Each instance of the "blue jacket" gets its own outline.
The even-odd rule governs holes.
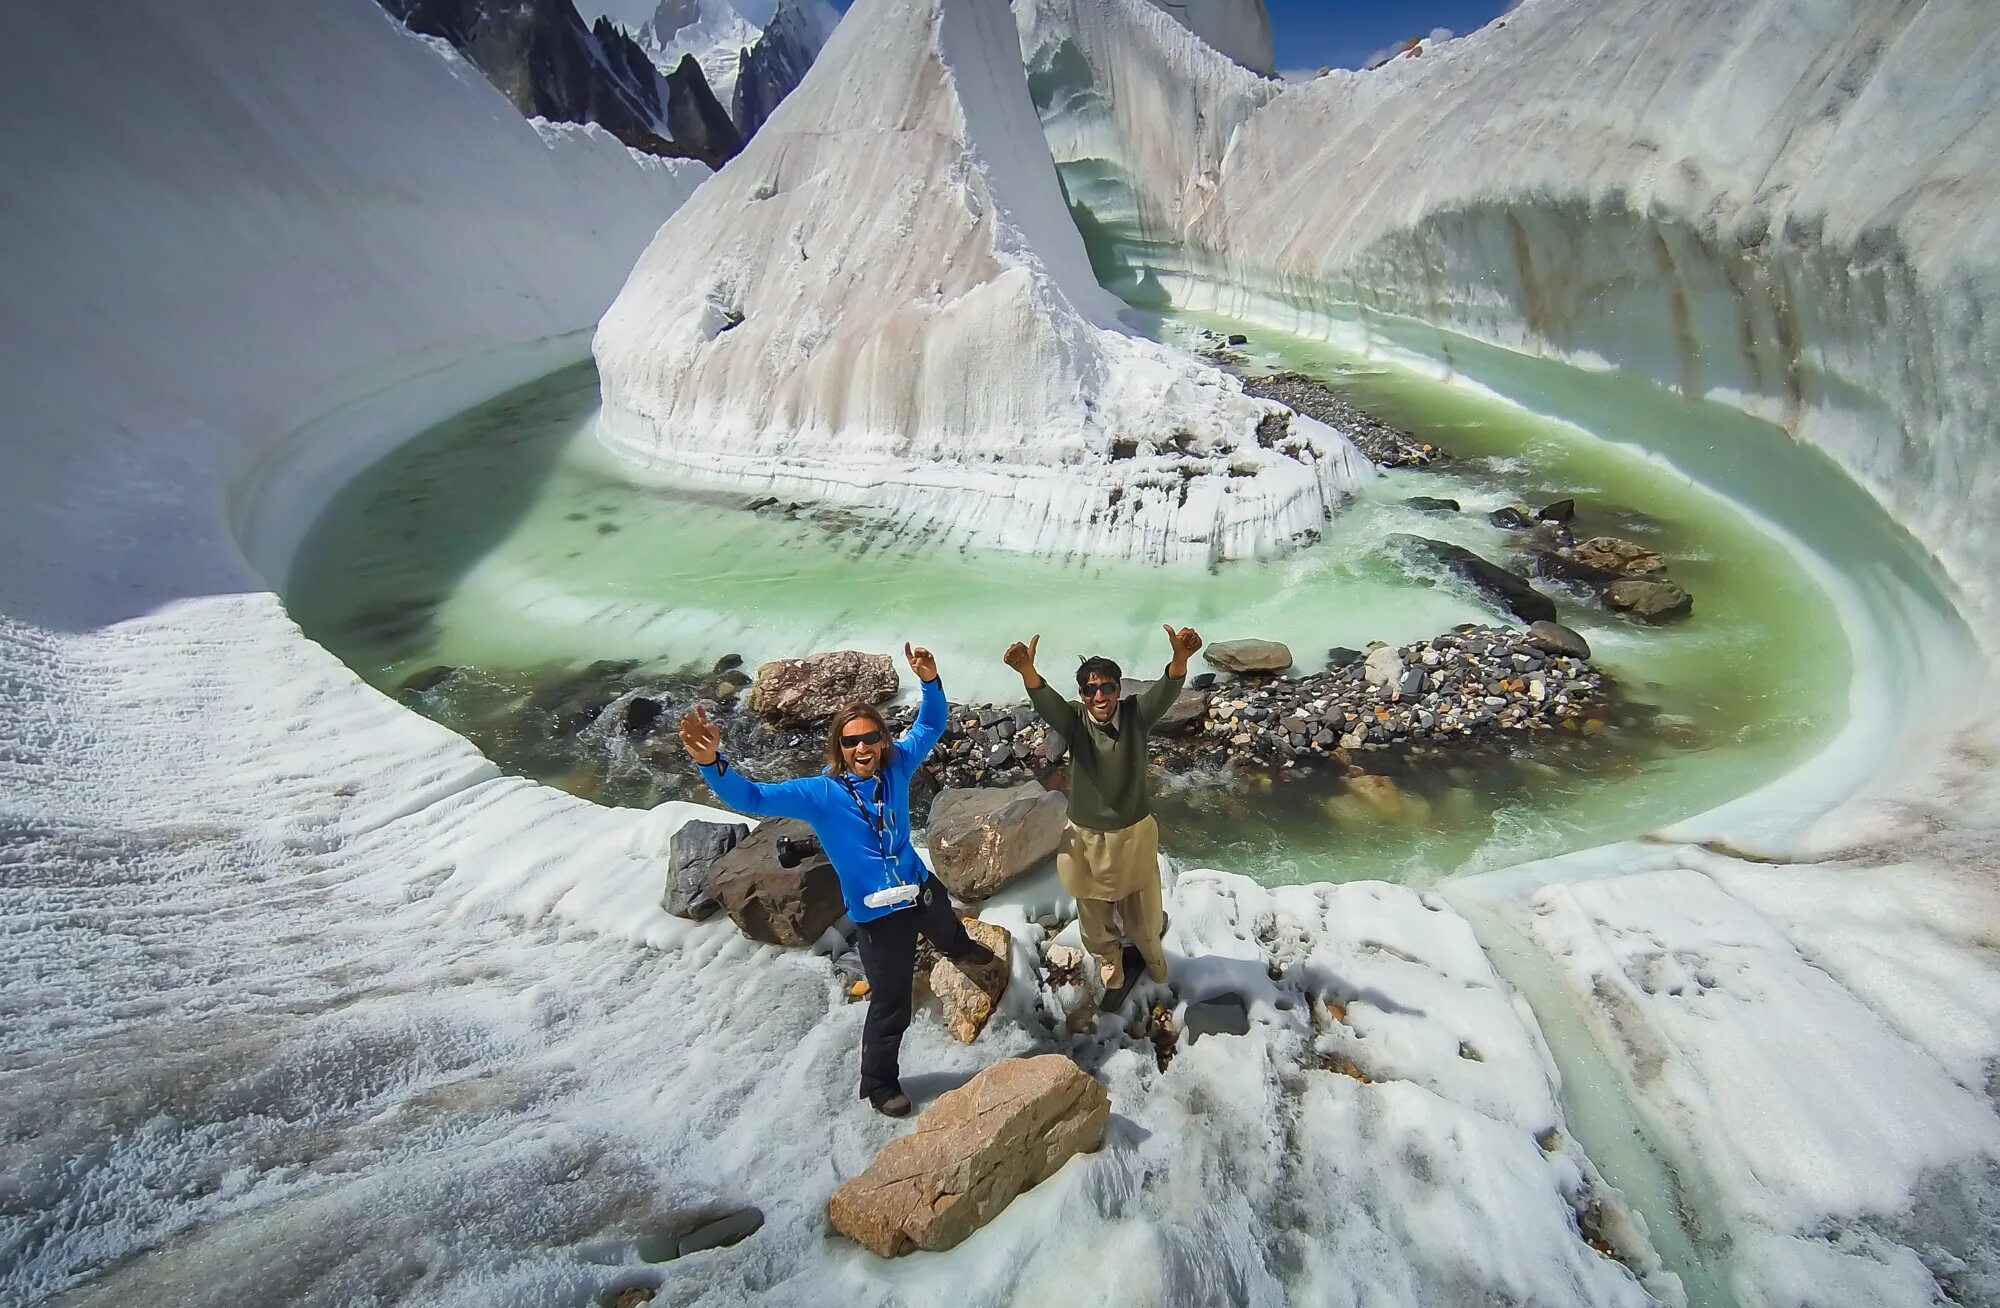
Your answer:
[[[920,885],[926,873],[910,844],[908,788],[912,775],[936,744],[947,726],[947,705],[939,680],[923,681],[921,707],[914,723],[897,741],[878,771],[878,780],[847,777],[871,808],[878,801],[884,805],[889,849],[886,858],[872,822],[857,799],[832,773],[775,783],[759,783],[737,773],[723,756],[698,770],[716,796],[729,807],[752,815],[797,818],[811,825],[837,875],[849,917],[858,924],[877,919],[908,905],[869,907],[863,900],[868,894],[897,885]]]

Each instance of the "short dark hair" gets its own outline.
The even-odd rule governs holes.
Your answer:
[[[1100,656],[1093,656],[1082,660],[1076,672],[1077,686],[1081,689],[1088,684],[1093,673],[1101,674],[1113,683],[1122,683],[1122,672],[1118,664],[1108,658]]]

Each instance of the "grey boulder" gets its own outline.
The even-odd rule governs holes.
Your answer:
[[[662,906],[672,915],[698,921],[713,915],[720,907],[709,894],[708,881],[714,864],[750,832],[749,824],[717,822],[697,819],[688,822],[674,834],[670,841],[666,892]]]
[[[775,660],[759,666],[749,693],[750,709],[776,722],[798,724],[824,722],[841,709],[857,703],[876,704],[893,697],[900,683],[889,656],[849,650],[817,653],[802,659]]]
[[[935,874],[960,900],[984,899],[1056,855],[1068,809],[1062,793],[1045,790],[1033,781],[1009,788],[949,789],[942,791],[932,805],[928,830],[928,846]]]

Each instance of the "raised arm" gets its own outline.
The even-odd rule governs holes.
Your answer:
[[[909,754],[909,765],[913,768],[925,759],[935,746],[947,727],[948,710],[934,658],[928,649],[920,647],[914,648],[906,641],[905,649],[906,659],[920,680],[921,696],[919,711],[913,724],[896,743],[898,750]]]
[[[679,735],[683,746],[716,797],[729,807],[741,812],[759,816],[807,818],[811,807],[804,779],[769,784],[756,782],[735,771],[719,753],[720,733],[699,705],[680,720]]]
[[[1142,720],[1149,728],[1166,713],[1181,692],[1187,672],[1187,658],[1202,647],[1201,637],[1191,628],[1176,629],[1167,624],[1165,628],[1173,652],[1164,676],[1139,697],[1137,709]]]
[[[1034,660],[1039,641],[1038,633],[1028,643],[1014,642],[1004,653],[1003,660],[1021,675],[1030,701],[1048,726],[1069,741],[1077,736],[1078,722],[1076,709],[1049,686],[1036,669]]]

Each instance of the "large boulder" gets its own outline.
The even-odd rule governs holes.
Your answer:
[[[844,912],[837,876],[821,852],[808,824],[794,819],[768,820],[714,861],[708,881],[708,893],[747,937],[768,943],[800,948],[814,943]],[[779,841],[810,842],[813,853],[792,867],[784,867],[779,857]]]
[[[709,893],[708,882],[715,863],[752,830],[747,823],[714,822],[697,819],[688,822],[675,832],[670,841],[667,887],[662,906],[672,915],[699,921],[713,915],[720,907]]]
[[[1065,797],[1032,781],[1008,788],[952,789],[941,791],[931,806],[927,838],[935,875],[961,900],[981,900],[1055,856],[1065,822],[1067,803]]]
[[[1419,556],[1427,558],[1461,577],[1525,623],[1556,620],[1557,612],[1554,602],[1534,589],[1527,580],[1460,546],[1423,537],[1399,534],[1393,538]]]
[[[828,1201],[828,1214],[834,1228],[879,1255],[892,1258],[918,1248],[935,1251],[952,1248],[1002,1211],[1016,1196],[1053,1175],[1070,1157],[1100,1147],[1109,1115],[1109,1096],[1103,1087],[1063,1054],[1047,1054],[996,1063],[958,1089],[945,1093],[918,1117],[913,1133],[889,1141],[865,1171],[840,1187]]]
[[[889,656],[849,650],[817,653],[801,659],[776,660],[759,665],[749,694],[750,709],[776,722],[799,724],[824,722],[842,708],[858,703],[877,704],[894,696],[900,683]]]
[[[1203,658],[1213,666],[1234,673],[1271,673],[1281,671],[1293,664],[1293,657],[1288,647],[1280,642],[1257,639],[1220,642],[1206,646],[1203,652]]]
[[[1670,581],[1632,576],[1613,582],[1602,591],[1602,598],[1607,607],[1632,614],[1649,623],[1662,623],[1686,618],[1692,609],[1692,597],[1684,590]]]
[[[1535,622],[1528,627],[1528,637],[1544,648],[1556,653],[1587,659],[1591,657],[1591,651],[1587,641],[1581,634],[1568,627],[1552,622]]]
[[[958,1042],[970,1044],[976,1039],[992,1015],[1010,980],[1010,972],[1004,968],[992,968],[983,985],[951,959],[942,957],[932,966],[929,982],[930,989],[942,1006],[946,1027]],[[973,918],[960,918],[969,935],[1004,964],[1010,959],[1011,938],[1005,928]]]

